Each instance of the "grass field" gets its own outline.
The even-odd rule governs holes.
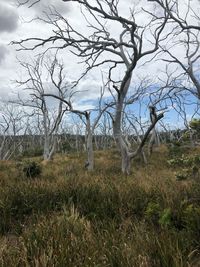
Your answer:
[[[138,159],[134,160],[132,174],[128,177],[123,176],[120,171],[120,161],[117,151],[96,152],[96,162],[95,171],[89,173],[83,168],[84,156],[74,154],[66,156],[57,155],[52,162],[41,162],[40,158],[32,159],[42,166],[42,172],[37,178],[27,178],[22,171],[25,159],[15,162],[0,162],[0,266],[13,267],[33,266],[42,267],[50,266],[63,267],[74,266],[87,267],[91,266],[98,267],[104,266],[121,267],[131,266],[149,267],[160,266],[165,267],[200,266],[200,183],[198,165],[200,166],[199,149],[170,151],[164,146],[155,152],[146,166]]]

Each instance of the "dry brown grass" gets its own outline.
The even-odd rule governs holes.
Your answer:
[[[183,181],[177,181],[175,174],[179,167],[173,168],[168,165],[167,160],[170,156],[166,147],[162,147],[156,150],[146,166],[136,158],[133,163],[132,174],[128,177],[123,176],[120,171],[120,159],[116,150],[108,151],[99,151],[95,153],[95,171],[87,172],[84,168],[84,155],[73,154],[69,155],[56,155],[53,161],[43,163],[40,158],[29,159],[41,163],[42,175],[33,179],[26,178],[22,171],[23,162],[0,162],[0,214],[1,218],[0,225],[1,232],[0,247],[0,266],[5,267],[23,266],[57,267],[74,266],[85,266],[142,267],[152,266],[177,267],[196,266],[199,256],[198,252],[200,203],[198,196],[200,187],[196,181],[190,177]],[[200,154],[200,149],[187,151],[187,156],[191,157]]]

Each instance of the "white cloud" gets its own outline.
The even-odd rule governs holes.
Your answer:
[[[14,7],[11,5],[5,2],[1,2],[0,5],[0,33],[3,32],[12,32],[16,30],[18,26],[18,15]]]
[[[7,48],[3,45],[0,44],[0,66],[2,64],[6,57],[6,56],[9,52]]]
[[[70,5],[66,5],[62,0],[43,0],[33,6],[33,8],[35,11],[37,15],[43,15],[43,13],[44,11],[48,13],[49,13],[49,7],[54,7],[59,13],[64,14],[68,13],[70,10]],[[33,0],[32,1],[33,3]]]

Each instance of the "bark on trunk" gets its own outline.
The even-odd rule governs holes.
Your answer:
[[[153,147],[156,142],[156,131],[154,128],[152,131],[152,134],[149,142],[148,151],[149,157],[153,152]]]
[[[93,135],[91,127],[90,116],[90,114],[89,113],[86,117],[86,141],[87,157],[87,164],[86,166],[89,171],[92,171],[94,168],[94,159],[93,142]]]
[[[50,155],[50,143],[49,136],[47,135],[45,135],[44,146],[43,159],[45,160],[49,160],[50,158],[49,159]]]
[[[114,136],[117,146],[120,151],[121,155],[121,169],[123,174],[128,175],[130,174],[131,162],[131,157],[130,157],[127,145],[124,141],[122,135],[118,133],[118,131],[115,126],[113,128],[114,132]]]
[[[122,149],[122,172],[127,175],[131,174],[130,173],[131,165],[131,158],[129,154],[126,150],[125,148],[123,151]]]
[[[144,163],[147,164],[148,163],[144,150],[142,148],[141,153],[141,157]]]
[[[153,148],[154,144],[157,146],[161,145],[160,144],[160,139],[158,134],[155,128],[155,125],[154,128],[152,130],[152,134],[149,142],[148,151],[149,155],[151,155],[153,151]],[[150,117],[152,125],[155,121],[156,123],[157,117],[156,110],[154,106],[150,106],[149,108],[150,112]]]
[[[123,173],[127,175],[131,174],[130,173],[131,163],[131,158],[129,154],[129,151],[128,146],[123,138],[121,129],[122,115],[123,108],[124,102],[130,83],[130,79],[129,79],[126,84],[123,91],[119,95],[118,101],[116,105],[116,112],[113,124],[113,132],[114,138],[116,142],[117,146],[120,151],[121,155],[121,168]]]

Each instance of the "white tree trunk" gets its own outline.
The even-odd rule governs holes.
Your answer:
[[[45,135],[44,138],[44,144],[43,159],[46,160],[50,160],[50,144],[49,135]]]
[[[131,157],[130,155],[128,146],[123,138],[122,133],[121,126],[122,118],[122,114],[124,102],[130,83],[130,79],[129,79],[126,84],[124,89],[123,92],[120,93],[117,104],[116,105],[116,112],[113,124],[113,132],[114,138],[116,142],[117,146],[120,151],[121,155],[121,168],[123,173],[127,175],[131,174],[130,173],[131,161]]]
[[[149,156],[151,155],[153,151],[153,147],[156,142],[156,132],[155,127],[152,131],[152,135],[151,135],[148,148],[148,152]]]
[[[86,141],[87,157],[87,162],[86,166],[89,171],[92,171],[94,168],[94,159],[93,142],[93,133],[91,128],[90,115],[89,113],[87,117],[86,115]]]

